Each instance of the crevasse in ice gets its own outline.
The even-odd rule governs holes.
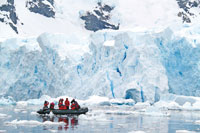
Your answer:
[[[0,45],[0,72],[1,76],[0,85],[0,92],[3,97],[11,96],[16,100],[25,100],[33,98],[39,98],[43,95],[48,95],[52,97],[57,97],[62,95],[66,95],[81,99],[85,99],[92,95],[105,96],[111,98],[130,98],[137,102],[151,101],[151,103],[159,101],[163,94],[171,93],[183,95],[200,96],[199,89],[199,56],[200,50],[198,44],[194,48],[186,38],[176,36],[169,28],[159,33],[145,32],[119,31],[104,31],[95,33],[85,40],[78,39],[66,36],[46,33],[41,35],[37,38],[16,38],[4,40]]]

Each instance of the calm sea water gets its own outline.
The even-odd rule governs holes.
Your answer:
[[[71,132],[86,133],[90,132],[109,133],[114,133],[119,132],[126,133],[136,131],[143,131],[149,133],[168,133],[183,132],[180,130],[186,130],[191,131],[200,132],[200,124],[197,123],[197,120],[200,120],[200,112],[193,112],[175,111],[171,111],[169,116],[155,116],[136,114],[138,115],[132,114],[128,114],[120,113],[120,110],[117,109],[118,113],[104,113],[113,107],[97,107],[91,108],[87,115],[75,116],[41,116],[34,113],[40,108],[37,106],[27,106],[18,108],[17,106],[0,106],[0,114],[6,114],[7,116],[0,116],[0,132],[6,132],[15,133],[19,132],[24,133],[31,132],[35,133],[56,132]],[[54,122],[64,122],[64,124],[56,125],[35,125],[19,124],[21,123],[15,124],[5,124],[17,119],[19,121],[25,120],[30,121],[34,120],[40,122],[50,121]]]

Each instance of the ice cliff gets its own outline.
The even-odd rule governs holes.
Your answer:
[[[52,97],[57,97],[63,95],[84,99],[94,95],[104,96],[112,98],[131,98],[136,102],[149,101],[152,103],[160,100],[163,94],[171,93],[190,96],[200,96],[199,89],[199,57],[200,49],[197,41],[193,40],[193,43],[185,38],[177,35],[171,29],[166,29],[160,32],[156,32],[146,31],[142,32],[128,31],[110,31],[110,30],[94,33],[83,41],[81,38],[71,37],[61,34],[54,34],[44,33],[38,37],[26,38],[15,38],[2,40],[0,44],[0,72],[1,76],[0,85],[0,93],[2,97],[12,96],[16,100],[24,100],[32,98],[38,98],[44,95],[48,95]]]

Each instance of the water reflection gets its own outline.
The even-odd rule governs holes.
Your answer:
[[[58,120],[58,122],[64,122],[65,123],[64,128],[64,130],[67,130],[69,127],[69,118],[67,117],[61,118],[63,117],[59,117]],[[63,130],[63,126],[61,124],[58,128],[58,130]]]
[[[69,128],[73,129],[78,127],[78,116],[74,115],[75,116],[50,116],[42,115],[44,116],[40,116],[40,117],[44,123],[45,121],[58,122],[63,122],[66,124],[64,125],[60,125],[58,126],[58,130],[68,130],[68,128]],[[43,129],[46,130],[46,128]]]
[[[78,118],[76,117],[72,117],[71,120],[71,128],[77,127],[78,123]]]

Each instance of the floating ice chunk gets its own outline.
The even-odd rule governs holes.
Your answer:
[[[28,105],[27,101],[18,101],[15,108],[14,107],[14,112],[28,113],[27,112],[27,110],[26,109]]]
[[[112,104],[119,105],[131,105],[131,106],[135,104],[134,100],[132,99],[112,99],[110,100]]]
[[[25,111],[20,112],[23,113],[27,113],[27,111],[23,110]]]
[[[66,123],[62,122],[53,122],[49,121],[41,122],[33,120],[16,120],[18,119],[14,120],[10,122],[5,122],[5,125],[10,126],[29,126],[33,127],[37,126],[50,125],[62,125]]]
[[[163,95],[160,101],[154,104],[154,106],[155,106],[161,109],[173,110],[177,110],[194,111],[198,111],[200,110],[199,105],[200,107],[200,99],[199,97],[187,96],[183,96],[171,94],[167,95]]]
[[[103,113],[93,113],[95,112],[91,113],[89,115],[89,113],[85,115],[80,115],[79,118],[80,119],[91,121],[91,120],[94,121],[98,121],[109,122],[112,120],[108,120],[105,114]]]
[[[152,116],[170,116],[170,113],[167,111],[163,111],[158,108],[154,107],[155,106],[152,106],[148,107],[146,110],[145,108],[145,112],[142,112],[142,114]]]
[[[21,101],[17,102],[16,106],[20,107],[24,107],[28,105],[29,104],[25,101]]]
[[[0,114],[0,118],[8,116],[5,114]]]
[[[176,133],[195,133],[197,132],[186,130],[176,130]]]
[[[19,112],[23,113],[27,112],[26,109],[27,108],[16,108],[15,107],[14,112],[18,113]]]
[[[193,107],[194,108],[200,109],[199,106],[200,108],[200,101],[197,101],[192,105]]]
[[[188,109],[186,108],[191,109],[192,107],[192,106],[190,102],[186,102],[183,106],[183,108],[185,108]]]
[[[10,122],[5,122],[5,125],[12,126],[20,125],[21,126],[32,126],[30,127],[34,126],[32,127],[37,126],[41,124],[41,122],[33,120],[27,121],[29,120],[19,120],[19,122],[16,118],[16,120],[14,120]]]
[[[105,97],[95,96],[95,95],[88,98],[90,99],[85,100],[84,103],[86,105],[101,105],[99,104],[104,103],[109,102],[109,98]]]
[[[8,132],[6,130],[0,130],[0,133]]]
[[[49,131],[53,133],[57,133],[58,131],[57,130],[50,129],[47,131]]]
[[[40,115],[36,112],[31,112],[31,115]]]
[[[9,118],[12,116],[5,114],[0,114],[0,119]]]
[[[5,98],[3,97],[1,98],[0,99],[0,105],[15,105],[16,103],[12,97]]]
[[[147,109],[145,108],[150,107],[150,103],[148,102],[143,102],[145,103],[139,102],[134,105],[134,109],[138,110],[141,109]]]
[[[56,122],[46,121],[41,124],[43,125],[65,125],[67,123],[61,122]]]
[[[127,132],[130,133],[146,133],[143,131],[130,131],[132,132]]]
[[[184,96],[177,96],[176,100],[174,101],[176,102],[180,105],[185,105],[183,104],[188,103],[192,104],[196,102],[196,99],[192,97]]]
[[[200,125],[200,120],[196,120],[195,123]]]
[[[89,97],[89,99],[82,101],[79,102],[84,105],[90,106],[94,105],[92,106],[99,105],[103,106],[118,105],[134,105],[134,103],[133,99],[120,99],[122,98],[118,99],[110,99],[106,97],[94,96],[96,95]]]
[[[137,114],[133,111],[127,110],[107,110],[103,112],[106,114],[111,114],[124,115]]]
[[[156,103],[155,102],[154,106],[160,109],[165,110],[169,110],[167,109],[172,110],[180,110],[180,108],[181,108],[179,104],[173,101],[169,102],[164,101],[160,101]]]

